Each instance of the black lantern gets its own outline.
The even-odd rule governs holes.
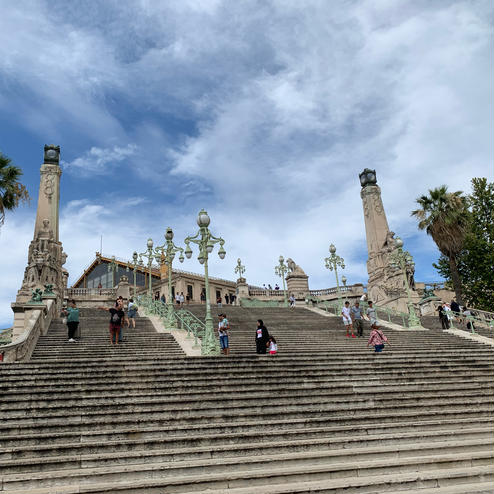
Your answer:
[[[362,188],[370,185],[376,185],[377,183],[376,173],[375,170],[373,170],[366,168],[363,172],[359,174],[359,177]]]

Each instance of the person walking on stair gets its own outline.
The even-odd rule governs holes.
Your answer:
[[[62,314],[67,317],[68,337],[68,342],[74,342],[76,341],[75,337],[79,323],[79,310],[76,306],[75,300],[71,300],[69,307],[68,307],[62,311]]]
[[[130,324],[127,315],[125,314],[124,301],[122,296],[119,296],[116,301],[115,306],[115,308],[121,310],[124,314],[118,338],[119,343],[121,343],[124,339],[124,334],[123,327],[125,323],[129,328]]]
[[[373,305],[373,301],[368,301],[368,307],[366,311],[366,314],[371,326],[376,323],[377,323],[377,316],[376,309]]]
[[[277,354],[278,347],[277,344],[275,337],[271,335],[269,338],[267,345],[269,350],[269,354],[272,355],[272,356]]]
[[[132,328],[135,329],[135,318],[137,313],[138,307],[134,302],[132,297],[129,299],[128,310],[128,314],[129,328],[130,326],[130,320],[132,323]]]
[[[375,349],[375,353],[379,353],[382,352],[385,343],[390,344],[387,338],[380,329],[377,323],[372,325],[371,329],[372,329],[368,342],[367,346],[373,345]]]
[[[355,338],[354,332],[350,310],[350,305],[349,301],[346,301],[341,313],[343,321],[344,326],[345,324],[346,332],[346,336],[350,338],[350,328],[352,333],[351,338]]]
[[[124,312],[122,306],[116,303],[116,307],[106,308],[108,307],[98,307],[98,309],[103,310],[110,312],[109,333],[110,331],[110,344],[113,345],[113,344],[118,345],[120,340],[119,338],[124,317]]]
[[[445,308],[445,304],[442,302],[438,307],[437,309],[442,328],[443,329],[449,329],[449,322]]]
[[[357,332],[358,337],[362,337],[363,335],[363,323],[362,319],[363,315],[363,311],[359,305],[359,301],[356,301],[354,305],[351,309],[351,316],[353,323],[353,327]]]
[[[257,320],[256,337],[255,339],[256,343],[256,354],[266,354],[266,345],[269,339],[269,335],[268,331],[266,327],[261,319]]]
[[[225,355],[229,355],[229,337],[228,330],[230,329],[229,322],[225,314],[218,314],[219,321],[218,326],[218,331],[220,343],[221,353]]]

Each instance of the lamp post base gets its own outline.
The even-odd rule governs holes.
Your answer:
[[[416,316],[415,310],[412,304],[410,302],[408,305],[409,318],[408,319],[409,329],[423,329],[420,319]]]
[[[206,321],[206,327],[204,336],[202,340],[201,351],[201,355],[207,356],[211,356],[220,355],[220,350],[218,342],[215,337],[212,325],[212,321]]]

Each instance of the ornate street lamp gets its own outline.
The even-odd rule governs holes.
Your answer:
[[[108,265],[108,272],[111,272],[112,274],[112,283],[111,288],[114,288],[115,286],[115,271],[119,270],[118,269],[118,264],[116,263],[115,256],[112,256],[111,259],[110,263]]]
[[[137,252],[134,251],[132,258],[133,258],[133,262],[128,261],[127,264],[127,272],[131,267],[133,271],[134,286],[133,295],[134,299],[136,296],[136,274],[138,263],[138,256]]]
[[[208,271],[208,256],[213,250],[215,244],[219,242],[220,246],[218,253],[220,259],[224,259],[226,252],[223,247],[225,241],[220,237],[214,237],[208,227],[210,223],[210,218],[205,210],[201,210],[198,215],[197,222],[199,229],[197,234],[193,236],[188,236],[184,241],[186,245],[185,254],[187,258],[191,258],[192,252],[190,245],[191,242],[199,246],[199,254],[198,259],[201,264],[204,264],[205,276],[206,304],[205,333],[202,342],[201,355],[217,355],[220,353],[218,343],[214,335],[213,324],[210,307],[210,297]]]
[[[237,265],[234,270],[234,271],[237,275],[238,273],[239,279],[242,279],[244,277],[242,276],[245,272],[245,265],[244,267],[241,263],[241,259],[239,257],[237,260]]]
[[[344,275],[343,275],[341,279],[342,282],[345,287],[346,287],[347,279]]]
[[[410,291],[407,274],[407,267],[413,269],[415,265],[411,254],[407,251],[403,251],[403,242],[400,237],[396,237],[395,240],[396,249],[389,255],[390,262],[390,266],[395,269],[400,269],[402,272],[408,301],[407,302],[409,318],[409,328],[422,328],[420,320],[417,316],[411,299]]]
[[[288,267],[284,262],[284,258],[280,255],[279,259],[279,263],[275,268],[275,273],[276,275],[281,277],[282,279],[283,288],[284,296],[284,307],[288,307],[287,293],[286,289],[285,280],[285,275],[286,275],[288,271]]]
[[[166,241],[164,245],[155,247],[156,259],[159,263],[163,261],[167,262],[168,278],[167,319],[168,328],[176,328],[176,322],[174,314],[172,295],[172,264],[176,254],[180,252],[179,260],[182,264],[184,260],[183,252],[184,252],[183,248],[176,246],[173,242],[173,238],[174,236],[172,228],[168,227],[164,236]]]
[[[341,311],[342,307],[342,298],[339,283],[337,271],[337,267],[339,266],[343,269],[345,269],[344,259],[337,255],[336,254],[336,247],[332,243],[329,248],[330,256],[325,259],[325,267],[330,270],[334,270],[336,279],[338,301],[339,309],[337,310]]]
[[[142,253],[138,253],[139,259],[139,265],[143,267],[143,262],[142,257],[147,258],[148,262],[147,263],[149,279],[148,294],[151,299],[152,297],[152,264],[154,256],[153,247],[153,241],[150,237],[147,241],[147,250]]]

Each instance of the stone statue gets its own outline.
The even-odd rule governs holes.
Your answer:
[[[391,252],[395,250],[396,246],[396,241],[394,237],[395,233],[392,231],[388,231],[386,235],[386,238],[383,247],[387,252]]]
[[[38,241],[38,249],[40,252],[44,252],[48,250],[49,242],[54,240],[53,231],[49,227],[49,219],[43,219],[43,226],[38,233],[36,240]]]
[[[36,290],[32,290],[32,296],[30,301],[28,302],[33,303],[41,303],[42,301],[42,290],[39,288],[34,289]]]
[[[435,295],[435,294],[432,288],[428,288],[426,287],[423,292],[422,299],[422,300],[426,299],[430,297],[434,297]]]
[[[43,295],[54,295],[54,292],[52,291],[53,287],[53,284],[46,284],[44,285],[45,291],[44,289]]]
[[[288,258],[287,261],[287,265],[289,270],[289,274],[292,275],[306,275],[302,268],[298,265],[290,258]]]

